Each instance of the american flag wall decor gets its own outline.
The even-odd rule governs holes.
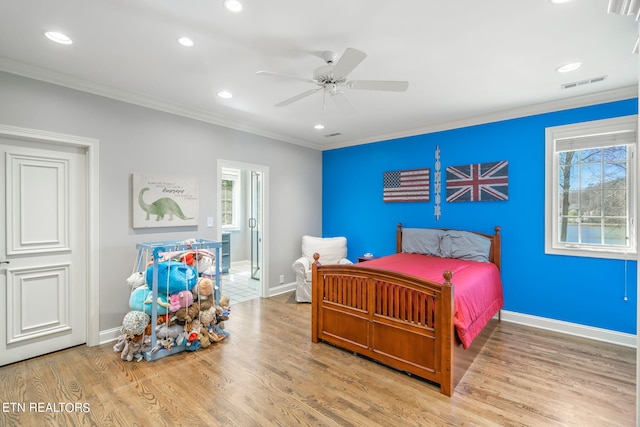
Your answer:
[[[498,162],[493,162],[460,166],[450,166],[446,167],[446,201],[451,202],[474,201],[499,201],[508,200],[508,161],[500,161]]]
[[[414,202],[429,201],[430,171],[429,167],[421,169],[394,171],[384,172],[383,181],[383,202]]]

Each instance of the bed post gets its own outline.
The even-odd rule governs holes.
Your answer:
[[[398,223],[396,233],[396,253],[401,253],[402,251],[402,223]]]
[[[455,335],[453,319],[453,286],[451,282],[452,274],[450,270],[443,271],[444,282],[441,287],[441,311],[438,317],[440,320],[439,337],[442,341],[440,346],[441,370],[442,380],[440,384],[441,393],[447,396],[451,397],[456,384],[454,384],[454,357]]]
[[[498,268],[498,270],[501,270],[501,226],[494,226],[495,233],[493,237],[492,254],[492,261]]]
[[[319,254],[315,252],[313,256],[314,260],[312,264],[312,288],[311,292],[312,302],[312,320],[311,324],[312,326],[311,337],[313,343],[318,343],[318,324],[322,293],[323,286],[319,279],[319,275],[317,267],[320,265],[319,261]]]

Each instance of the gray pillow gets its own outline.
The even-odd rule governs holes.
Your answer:
[[[440,243],[441,239],[444,234],[444,230],[432,229],[404,228],[402,231],[402,252],[411,253],[417,253],[432,256],[436,256],[441,257]]]
[[[484,262],[489,262],[489,253],[491,245],[491,240],[484,236],[469,232],[454,230],[447,230],[442,237],[440,245],[441,256],[447,258],[453,258],[465,260],[470,260]]]

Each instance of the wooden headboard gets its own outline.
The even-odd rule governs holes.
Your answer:
[[[501,264],[501,241],[500,226],[497,226],[494,228],[495,232],[493,235],[472,231],[472,233],[480,235],[485,237],[491,240],[491,247],[489,253],[489,261],[497,266],[500,271]],[[396,252],[398,253],[402,252],[402,224],[398,223],[397,227],[396,236]],[[443,230],[452,230],[445,228],[437,228]]]

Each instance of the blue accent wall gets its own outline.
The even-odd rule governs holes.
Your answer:
[[[349,258],[353,261],[367,251],[379,256],[395,252],[395,230],[398,222],[408,227],[437,227],[465,229],[491,233],[497,224],[502,228],[502,272],[506,310],[632,334],[636,334],[636,284],[637,262],[606,259],[549,255],[544,254],[545,128],[555,126],[636,114],[638,109],[638,99],[627,100],[520,118],[327,151],[323,152],[323,178],[322,213],[323,233],[325,237],[344,235],[348,240]],[[502,160],[509,161],[509,200],[497,202],[445,202],[444,167]],[[432,168],[431,202],[383,203],[382,198],[382,178],[385,171],[424,168]],[[441,220],[437,222],[434,216],[433,179],[434,155],[437,144],[441,148],[442,186]],[[628,301],[624,301],[626,279]]]

